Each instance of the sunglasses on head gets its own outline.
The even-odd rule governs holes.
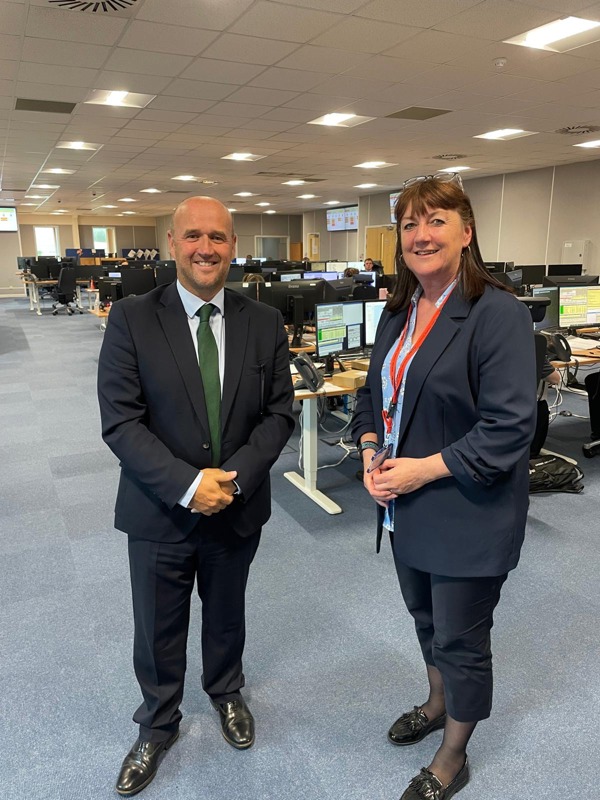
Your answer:
[[[445,172],[439,172],[434,174],[414,177],[407,179],[401,186],[400,193],[414,185],[429,180],[435,180],[441,183],[446,183],[455,182],[462,190],[464,189],[462,180],[459,173]]]

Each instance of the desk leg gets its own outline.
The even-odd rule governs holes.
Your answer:
[[[41,316],[40,299],[39,295],[39,291],[36,283],[30,283],[30,310],[35,310],[37,315]]]
[[[317,482],[318,419],[318,398],[314,397],[303,400],[302,427],[302,448],[304,471],[304,477],[296,472],[285,472],[284,476],[318,505],[330,514],[338,514],[342,512],[342,508],[316,488]]]
[[[81,287],[80,285],[76,285],[76,305],[79,310],[83,311],[81,291]]]

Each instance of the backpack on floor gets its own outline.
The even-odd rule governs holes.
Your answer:
[[[584,476],[583,472],[575,465],[559,456],[551,455],[545,455],[529,460],[529,493],[558,492],[580,493],[584,487],[580,481]]]

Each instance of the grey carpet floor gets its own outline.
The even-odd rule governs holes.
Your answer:
[[[0,301],[0,796],[6,800],[102,800],[116,796],[112,787],[121,761],[136,735],[131,716],[140,699],[131,664],[132,627],[125,536],[112,528],[112,511],[118,474],[117,462],[100,439],[94,379],[102,336],[94,316],[34,316],[21,298]],[[388,546],[374,555],[374,508],[354,476],[358,463],[349,459],[337,468],[320,472],[320,487],[344,508],[343,515],[328,516],[282,478],[297,463],[297,433],[273,470],[273,512],[252,570],[248,593],[248,634],[245,661],[248,699],[257,719],[257,743],[250,751],[236,752],[221,739],[218,722],[200,685],[199,602],[194,601],[181,739],[166,757],[153,784],[144,791],[144,800],[394,800],[432,755],[442,736],[439,732],[412,748],[395,748],[386,742],[386,730],[399,714],[425,699],[424,671],[412,626],[401,601]],[[508,800],[595,797],[597,790],[597,720],[600,709],[599,616],[600,459],[582,460],[579,449],[590,433],[587,420],[561,417],[552,424],[548,447],[578,458],[586,474],[584,494],[533,497],[522,562],[506,583],[494,627],[495,707],[491,718],[479,726],[469,747],[473,781],[459,795],[465,799]],[[562,408],[586,416],[585,398],[566,394]],[[334,463],[341,450],[321,444],[320,463]]]

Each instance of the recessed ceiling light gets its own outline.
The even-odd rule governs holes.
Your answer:
[[[97,104],[138,108],[143,108],[151,102],[157,96],[148,94],[132,93],[125,91],[111,91],[94,89],[88,95],[84,103],[89,104]]]
[[[269,214],[276,214],[277,212],[273,209],[269,209],[262,213]]]
[[[243,191],[241,192],[235,193],[235,196],[244,197],[248,197],[257,196],[257,194],[255,193],[247,192]]]
[[[303,185],[307,182],[305,180],[295,179],[294,180],[290,180],[283,183],[282,185],[297,186]]]
[[[59,185],[41,184],[32,184],[30,188],[35,189],[57,189],[61,187]]]
[[[93,143],[89,143],[81,141],[60,141],[56,146],[56,148],[65,149],[82,150],[86,150],[95,151],[101,148],[102,145]]]
[[[59,209],[52,212],[50,213],[54,214],[58,214],[71,213],[66,209]]]
[[[317,197],[319,197],[313,194],[304,194],[296,197],[299,199],[313,199]]]
[[[125,198],[120,198],[119,197],[118,202],[137,202],[135,199],[127,197],[123,197]]]
[[[576,17],[563,17],[504,41],[508,43],[533,48],[563,53],[600,40],[600,22]]]
[[[125,211],[124,210],[123,215],[133,215],[137,212],[129,211]]]
[[[36,203],[26,203],[22,202],[21,201],[20,206],[29,206],[31,207],[39,205]]]
[[[308,122],[307,124],[342,127],[347,128],[356,126],[371,121],[376,118],[365,116],[361,116],[349,113],[329,113]]]
[[[25,198],[28,199],[48,199],[49,197],[50,196],[32,195],[25,195]]]
[[[237,209],[233,208],[231,208],[231,207],[227,209],[230,213],[237,212]]]
[[[372,161],[368,162],[364,162],[353,166],[360,168],[371,169],[388,167],[392,166],[396,166],[398,164],[388,162],[380,161]]]
[[[536,132],[531,132],[520,129],[512,129],[508,128],[506,129],[501,129],[474,136],[473,138],[479,138],[493,140],[510,140],[536,134]]]
[[[332,201],[327,201],[323,204],[328,205],[334,205],[339,204],[340,201],[334,200],[330,200]]]
[[[148,188],[140,190],[141,193],[153,193],[151,194],[158,193],[162,193],[162,190],[156,189],[158,188],[154,188],[150,187],[152,188]]]
[[[72,170],[60,168],[52,168],[48,169],[42,170],[43,173],[56,174],[64,174],[66,175],[75,174],[75,170]]]
[[[114,209],[118,207],[115,205],[103,205],[98,207],[103,208]]]
[[[452,166],[454,167],[450,167],[439,170],[440,173],[456,173],[470,170],[471,168],[467,166]]]
[[[367,189],[375,187],[379,185],[375,183],[363,183],[365,184],[360,184],[355,186],[354,188]]]
[[[272,205],[268,202],[261,202],[259,203],[254,204],[258,206],[266,207]]]
[[[222,159],[228,160],[241,161],[257,161],[267,156],[249,153],[245,153],[232,153],[228,155],[222,157]]]
[[[195,176],[191,175],[180,175],[172,178],[173,180],[188,181],[196,181],[200,180]]]
[[[592,141],[581,143],[572,146],[578,147],[587,148],[595,148],[600,147],[600,140],[596,140]]]

